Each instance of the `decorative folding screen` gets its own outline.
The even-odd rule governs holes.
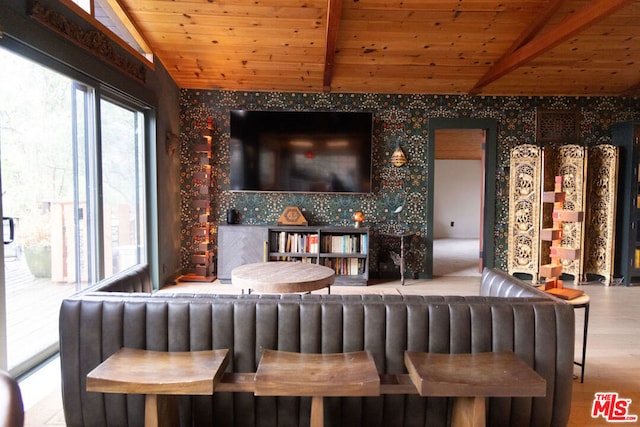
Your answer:
[[[556,175],[563,176],[564,209],[584,212],[585,221],[575,223],[563,223],[562,247],[582,248],[580,260],[563,260],[563,273],[573,275],[576,285],[588,274],[603,275],[606,285],[610,284],[613,273],[615,249],[615,212],[617,189],[617,170],[618,154],[617,147],[609,145],[600,145],[588,148],[576,145],[566,145],[555,148],[549,147],[542,148],[527,144],[512,149],[510,163],[509,223],[508,236],[508,272],[531,274],[534,282],[539,280],[539,265],[549,261],[549,246],[540,241],[540,228],[551,223],[551,210],[542,210],[541,192],[549,187]]]
[[[538,279],[539,263],[540,219],[541,193],[540,188],[542,164],[541,149],[534,145],[527,144],[516,147],[511,151],[510,166],[509,224],[508,235],[508,274],[520,273],[531,274],[535,283]]]
[[[584,274],[591,274],[603,276],[605,285],[610,285],[614,274],[616,198],[617,194],[618,166],[618,147],[611,145],[599,145],[589,148],[588,157],[589,164],[587,181],[588,185],[587,200],[587,207],[585,211],[584,266]]]

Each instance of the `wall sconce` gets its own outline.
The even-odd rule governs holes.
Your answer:
[[[395,150],[392,155],[390,161],[394,166],[399,167],[404,165],[407,163],[407,159],[399,144],[398,140],[397,143]]]

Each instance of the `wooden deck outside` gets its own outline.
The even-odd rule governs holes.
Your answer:
[[[56,283],[48,279],[35,278],[30,272],[23,257],[5,259],[6,295],[7,315],[8,367],[12,369],[58,341],[58,319],[60,303],[63,299],[76,291],[76,283]]]

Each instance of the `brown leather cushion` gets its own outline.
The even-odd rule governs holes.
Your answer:
[[[24,412],[22,399],[20,390],[16,380],[5,371],[0,371],[0,427],[18,427],[23,426],[24,420]]]
[[[479,295],[483,296],[506,297],[529,298],[544,298],[559,302],[562,300],[538,289],[531,284],[521,280],[503,271],[497,269],[484,267],[480,287]]]

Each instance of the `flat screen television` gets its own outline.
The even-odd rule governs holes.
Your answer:
[[[230,175],[232,191],[326,192],[371,193],[372,126],[374,116],[369,112],[295,112],[232,110],[230,114]]]

